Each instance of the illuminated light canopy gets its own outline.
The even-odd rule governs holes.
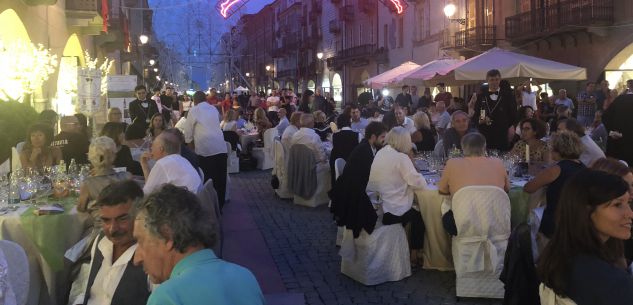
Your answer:
[[[221,0],[217,3],[216,8],[222,17],[226,19],[230,17],[238,11],[250,0]]]
[[[0,64],[3,68],[4,72],[0,74],[0,99],[10,99],[17,100],[24,97],[24,95],[32,93],[43,85],[50,75],[54,73],[57,66],[57,56],[51,53],[49,49],[44,48],[41,44],[36,45],[19,39],[18,41],[4,45],[0,40]]]
[[[404,0],[378,0],[394,12],[399,15],[403,14],[404,12],[408,7],[408,3]]]

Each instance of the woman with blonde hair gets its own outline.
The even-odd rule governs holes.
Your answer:
[[[234,109],[229,109],[228,111],[224,113],[223,119],[221,123],[220,124],[221,129],[224,131],[236,131],[237,129],[236,118],[237,120],[237,113]]]
[[[557,162],[556,164],[543,170],[524,186],[524,191],[532,194],[543,187],[547,187],[546,194],[546,206],[542,218],[539,230],[545,237],[550,238],[554,232],[555,228],[555,215],[561,192],[564,184],[569,178],[579,171],[585,168],[579,158],[582,153],[582,145],[579,137],[574,133],[570,131],[562,131],[552,134],[550,141],[550,149],[551,159]]]
[[[391,129],[385,137],[385,146],[377,152],[371,166],[370,174],[366,190],[379,194],[382,201],[381,205],[384,213],[382,223],[388,225],[399,223],[404,224],[411,223],[411,233],[409,245],[413,252],[411,257],[416,258],[415,251],[422,249],[425,229],[420,212],[413,208],[414,190],[426,189],[427,185],[425,179],[416,169],[411,158],[413,145],[409,131],[403,127],[398,126]]]
[[[435,137],[435,133],[432,129],[429,115],[425,112],[419,111],[413,116],[413,120],[415,124],[417,131],[412,137],[415,137],[415,144],[418,151],[430,151],[434,150],[436,143]]]
[[[272,124],[268,118],[264,109],[260,108],[258,108],[254,111],[253,118],[253,122],[257,128],[258,133],[260,138],[263,139],[263,135],[266,130],[272,127]]]
[[[117,147],[114,141],[109,137],[103,135],[92,140],[89,147],[88,158],[92,166],[91,175],[84,180],[80,188],[79,200],[77,210],[81,212],[90,213],[96,224],[100,221],[97,208],[95,206],[95,201],[100,191],[105,187],[115,181],[130,179],[131,175],[127,172],[116,173],[113,168],[113,163],[116,157]]]
[[[150,121],[150,125],[148,129],[147,134],[153,139],[154,139],[163,131],[167,128],[167,126],[163,118],[162,114],[158,113],[153,115]]]

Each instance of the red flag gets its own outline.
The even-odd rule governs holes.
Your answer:
[[[103,32],[107,33],[108,31],[108,27],[109,11],[109,7],[108,0],[102,0],[101,10],[103,22]]]

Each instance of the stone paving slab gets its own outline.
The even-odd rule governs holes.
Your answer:
[[[340,273],[340,257],[335,246],[336,228],[327,207],[309,208],[295,205],[290,201],[277,198],[270,186],[270,171],[253,171],[232,175],[231,194],[239,194],[225,208],[235,203],[234,200],[243,200],[264,239],[282,280],[288,293],[302,293],[305,297],[305,304],[313,305],[328,304],[413,304],[417,305],[432,304],[447,305],[451,304],[470,305],[484,305],[501,304],[502,300],[476,299],[463,298],[458,301],[455,296],[455,274],[451,272],[444,272],[428,270],[416,270],[411,277],[400,281],[368,287],[358,283]]]

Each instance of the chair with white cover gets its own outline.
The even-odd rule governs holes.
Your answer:
[[[287,170],[288,188],[293,195],[293,203],[310,207],[316,207],[329,202],[328,192],[331,187],[331,181],[329,164],[317,162],[313,152],[307,145],[295,144],[290,147],[288,159]]]
[[[452,239],[452,252],[456,275],[456,297],[504,298],[504,285],[499,279],[503,267],[505,254],[509,237],[511,232],[511,209],[509,197],[503,189],[495,186],[467,186],[457,191],[454,195],[452,201],[452,209],[454,216],[458,235]]]
[[[197,195],[202,205],[209,209],[212,218],[211,220],[215,229],[216,235],[216,243],[212,249],[218,257],[222,257],[223,243],[223,236],[221,220],[221,213],[218,199],[216,190],[214,188],[212,180],[208,180],[204,185]]]
[[[6,240],[0,240],[0,304],[11,305],[23,305],[27,302],[29,290],[29,267],[27,255],[22,247],[16,243]]]
[[[232,150],[232,145],[227,141],[226,140],[228,157],[227,160],[227,173],[239,173],[239,158],[237,152],[237,147],[236,150]]]
[[[342,174],[346,163],[345,159],[339,158],[338,157],[335,161],[334,165],[335,171],[335,181]],[[345,229],[344,226],[338,226],[337,229],[336,246],[340,246],[342,242]]]
[[[574,301],[568,298],[559,296],[550,288],[541,283],[539,287],[539,291],[540,301],[541,305],[577,305]]]
[[[289,199],[293,198],[293,194],[289,191],[288,186],[287,174],[286,165],[286,154],[283,145],[280,140],[274,140],[274,160],[275,160],[273,169],[272,174],[277,176],[279,180],[279,187],[274,191],[278,196],[283,199]]]
[[[276,128],[269,128],[264,132],[263,137],[264,147],[254,147],[252,151],[253,157],[257,159],[257,168],[263,170],[272,169],[274,161],[273,150],[274,144],[274,140],[278,132]]]
[[[401,280],[411,275],[411,269],[410,256],[406,234],[404,227],[400,224],[386,225],[382,225],[380,217],[372,234],[367,234],[366,230],[362,230],[358,238],[354,239],[353,231],[349,229],[345,229],[343,239],[339,253],[342,257],[341,264],[341,272],[353,279],[367,286],[380,284],[385,282]]]

